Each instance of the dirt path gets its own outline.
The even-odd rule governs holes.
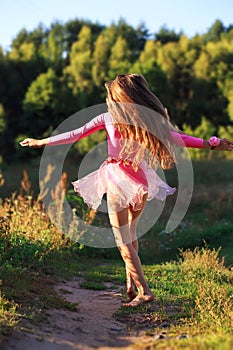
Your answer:
[[[113,314],[118,311],[121,304],[121,295],[118,289],[110,289],[107,291],[99,291],[80,288],[80,279],[73,280],[60,283],[55,286],[56,291],[66,300],[73,303],[79,302],[78,311],[73,311],[57,309],[52,309],[46,310],[46,321],[37,326],[30,324],[28,320],[23,321],[21,328],[13,333],[4,343],[2,350],[70,350],[79,349],[83,350],[90,349],[136,349],[135,344],[138,340],[145,341],[143,332],[135,331],[128,332],[126,324],[116,320]]]

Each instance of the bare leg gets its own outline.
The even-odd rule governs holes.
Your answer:
[[[143,207],[141,211],[137,213],[130,207],[128,211],[128,216],[129,226],[131,234],[132,244],[137,254],[138,254],[138,242],[136,233],[137,229],[137,226],[145,205],[144,201]],[[128,270],[126,265],[126,284],[128,299],[129,302],[133,300],[136,296],[135,289],[135,285],[132,277],[129,270]]]
[[[110,222],[112,226],[116,242],[126,266],[126,271],[128,271],[128,274],[135,284],[138,290],[138,296],[134,298],[131,302],[124,304],[126,306],[137,306],[140,304],[150,301],[154,299],[153,295],[146,282],[143,272],[140,259],[139,258],[136,244],[133,245],[129,223],[129,209],[127,208],[119,212],[109,213]],[[132,217],[132,222],[140,215],[141,211],[136,211]],[[146,195],[145,198],[146,201]]]

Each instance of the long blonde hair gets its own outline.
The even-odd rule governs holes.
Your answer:
[[[112,81],[106,82],[105,86],[108,92],[106,101],[108,106],[108,110],[112,117],[114,125],[120,133],[123,144],[119,157],[124,156],[124,160],[134,154],[133,163],[134,168],[138,168],[142,160],[146,159],[150,166],[155,167],[159,165],[164,169],[170,168],[174,164],[172,143],[171,141],[169,117],[164,107],[160,101],[151,91],[147,82],[143,76],[139,74],[123,74],[118,76]],[[142,147],[137,148],[136,157],[135,155],[135,142]]]

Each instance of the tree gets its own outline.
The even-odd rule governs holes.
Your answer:
[[[102,32],[98,37],[95,43],[95,46],[93,56],[93,63],[92,74],[95,85],[99,87],[102,87],[104,82],[107,80],[109,66],[109,62],[108,61],[111,50],[111,42],[109,42],[108,38],[105,33],[106,32]]]
[[[35,79],[38,74],[47,70],[47,64],[44,58],[43,58],[34,41],[29,41],[28,39],[19,45],[13,46],[11,51],[7,55],[7,60],[11,68],[12,75],[14,75],[19,80],[20,88],[21,92],[19,92],[19,96],[23,95],[31,82]]]
[[[205,115],[213,121],[216,124],[228,125],[229,119],[233,120],[233,101],[232,103],[233,95],[232,93],[233,89],[232,79],[233,61],[233,43],[227,39],[226,36],[222,37],[217,41],[210,41],[203,45],[199,56],[194,65],[194,71],[197,78],[196,92],[195,93],[194,100],[201,102]]]
[[[19,48],[23,43],[27,41],[29,35],[28,31],[24,28],[22,29],[21,29],[17,35],[13,40],[11,45],[13,49],[14,48]]]
[[[225,125],[228,123],[228,117],[226,112],[227,104],[227,99],[223,95],[217,85],[215,80],[195,79],[193,83],[193,94],[192,98],[189,103],[189,112],[190,118],[186,119],[191,121],[189,123],[193,127],[197,127],[200,122],[201,115],[205,115],[207,119],[211,121],[216,127],[220,124]]]
[[[28,62],[34,60],[37,54],[36,48],[33,42],[23,42],[20,46],[14,47],[13,47],[11,52],[9,54],[9,58],[14,61]]]
[[[46,38],[48,33],[46,28],[41,24],[39,24],[37,28],[35,28],[32,32],[28,31],[24,28],[20,31],[16,37],[12,42],[12,49],[19,49],[20,46],[24,43],[33,43],[35,47],[36,51],[39,51],[42,44]]]
[[[233,140],[233,125],[230,125],[226,127],[220,126],[218,132],[220,138],[227,138],[231,140]]]
[[[116,25],[117,37],[117,38],[121,37],[127,42],[128,48],[130,51],[130,55],[128,59],[132,64],[134,61],[138,56],[140,52],[139,47],[143,43],[142,40],[142,34],[144,35],[146,34],[146,30],[144,26],[143,25],[136,30],[131,26],[122,18],[120,18]]]
[[[138,55],[143,50],[146,43],[150,36],[150,35],[149,31],[144,22],[142,22],[137,26],[136,31],[136,32],[138,40]]]
[[[52,24],[52,27],[48,34],[47,38],[42,44],[40,50],[41,55],[45,60],[48,67],[52,67],[60,76],[62,74],[62,70],[64,67],[65,60],[68,53],[67,50],[67,45],[65,38],[64,27],[58,22]]]
[[[101,87],[105,81],[114,77],[119,72],[126,72],[139,54],[140,52],[140,47],[144,46],[147,34],[147,30],[143,23],[135,30],[122,19],[120,19],[117,23],[113,23],[108,27],[104,29],[98,37],[95,43],[95,47],[93,57],[93,78],[97,86]],[[123,53],[118,53],[114,46],[118,47],[122,51],[122,45],[126,50],[125,56]],[[120,61],[122,58],[124,62],[121,65]]]
[[[126,41],[122,36],[118,36],[114,46],[112,47],[111,54],[109,61],[109,75],[110,79],[114,79],[117,74],[123,73],[128,73],[131,65],[130,62],[131,51],[129,49],[128,45]]]
[[[225,28],[223,24],[220,20],[217,19],[209,29],[207,33],[203,35],[204,42],[213,41],[218,42],[216,41],[220,40],[222,33],[226,32],[225,31]]]
[[[106,28],[102,25],[98,23],[92,23],[91,21],[78,19],[76,17],[76,19],[68,21],[68,22],[64,24],[64,32],[67,50],[68,52],[70,51],[73,44],[73,43],[77,41],[77,37],[79,34],[83,26],[87,26],[91,29],[92,37],[92,43],[94,43],[99,34]]]
[[[82,28],[78,36],[78,40],[73,43],[70,54],[70,64],[65,68],[64,73],[67,80],[68,85],[72,90],[75,95],[82,95],[84,98],[83,103],[83,107],[85,107],[85,99],[86,94],[90,94],[93,90],[92,71],[92,61],[91,40],[91,28],[85,25]]]
[[[204,51],[203,50],[200,54],[199,58],[195,61],[194,66],[193,65],[195,76],[199,79],[201,79],[208,80],[209,76],[210,66],[210,60],[208,54]]]
[[[6,118],[4,108],[2,104],[0,104],[0,134],[3,134],[6,129]]]
[[[14,48],[11,52],[6,54],[0,61],[0,72],[1,76],[0,89],[0,100],[3,104],[6,123],[7,126],[3,136],[5,141],[4,148],[9,155],[14,154],[14,140],[21,127],[22,107],[22,101],[29,85],[33,79],[37,76],[38,72],[43,71],[44,67],[43,62],[38,57],[34,44],[25,42],[18,49]]]
[[[132,67],[132,71],[136,72],[143,75],[148,82],[149,85],[152,92],[161,99],[162,102],[170,111],[169,93],[170,88],[169,87],[168,81],[166,75],[157,62],[152,56],[150,60],[143,61],[143,60],[140,55],[140,57]]]
[[[105,99],[106,94],[104,82],[115,78],[117,74],[130,72],[141,73],[145,76],[153,92],[159,97],[179,126],[187,122],[193,131],[202,123],[201,119],[203,114],[217,129],[219,124],[231,134],[233,119],[233,24],[226,27],[218,19],[205,34],[196,36],[190,39],[181,33],[162,27],[152,40],[143,22],[135,29],[121,18],[107,27],[100,24],[84,20],[75,19],[63,24],[56,21],[47,29],[41,24],[31,31],[23,29],[15,36],[9,51],[5,52],[0,48],[0,126],[1,140],[5,140],[1,151],[14,155],[14,141],[19,133],[26,133],[37,137],[46,133],[72,112]],[[84,143],[83,148],[90,147]]]
[[[162,26],[158,33],[155,34],[155,40],[158,41],[159,41],[163,44],[165,44],[169,42],[178,42],[180,39],[182,35],[182,32],[178,33],[177,33],[173,30],[169,30],[166,26]]]
[[[39,75],[36,80],[34,80],[28,89],[23,102],[23,111],[24,113],[21,122],[21,126],[18,132],[29,134],[33,137],[38,137],[44,135],[48,135],[56,125],[63,120],[65,112],[67,114],[66,101],[64,101],[64,97],[63,85],[52,68],[49,68],[47,72]]]
[[[193,84],[194,78],[193,65],[197,56],[197,52],[196,48],[190,45],[190,41],[186,36],[182,35],[179,42],[169,42],[163,45],[159,42],[155,43],[156,47],[156,52],[157,62],[166,75],[169,83],[170,91],[169,89],[170,114],[175,117],[177,123],[180,127],[184,121],[194,117],[190,115],[189,104],[193,97]]]

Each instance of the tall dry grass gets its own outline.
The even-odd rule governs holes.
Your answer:
[[[233,327],[233,268],[226,268],[224,264],[224,258],[219,258],[219,253],[220,249],[216,250],[215,249],[211,250],[206,247],[201,248],[196,248],[192,251],[189,249],[185,251],[181,250],[182,259],[180,262],[181,272],[189,282],[194,284],[196,280],[196,291],[194,301],[193,320],[197,325],[201,326],[202,330],[223,333],[228,333],[232,331]]]

